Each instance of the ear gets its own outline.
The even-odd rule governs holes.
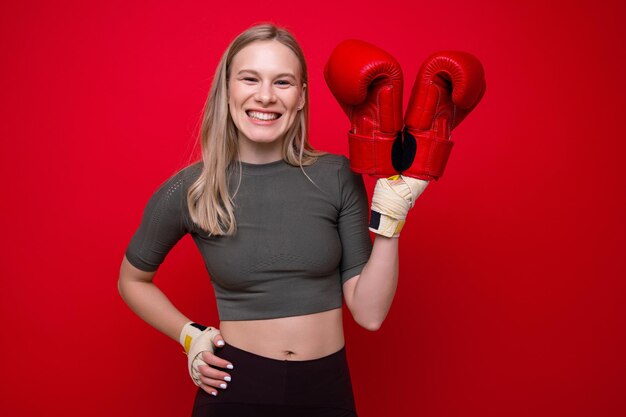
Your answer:
[[[302,109],[304,106],[306,98],[306,92],[307,84],[305,83],[303,83],[301,91],[301,93],[298,106],[298,110],[302,110]]]

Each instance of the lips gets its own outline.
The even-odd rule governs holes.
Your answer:
[[[250,118],[263,121],[270,121],[275,120],[281,117],[283,115],[280,113],[263,111],[253,110],[247,110],[246,113]]]

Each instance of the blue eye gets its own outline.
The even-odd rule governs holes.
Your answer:
[[[277,83],[278,84],[281,86],[287,86],[292,84],[289,81],[285,80],[278,80]]]

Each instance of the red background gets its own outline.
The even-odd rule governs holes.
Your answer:
[[[624,10],[619,1],[513,1],[381,2],[332,0],[320,3],[212,2],[64,2],[3,1],[0,7],[0,118],[2,193],[1,386],[0,414],[7,416],[189,416],[194,393],[179,346],[138,319],[122,302],[116,287],[120,261],[149,196],[166,178],[189,161],[202,108],[219,57],[232,38],[253,23],[269,20],[290,28],[302,44],[309,62],[313,144],[320,149],[347,154],[347,121],[322,80],[322,68],[333,47],[344,38],[360,38],[386,49],[403,64],[407,96],[421,61],[436,49],[462,49],[477,55],[485,65],[488,88],[481,105],[454,131],[455,146],[444,177],[428,189],[413,212],[401,239],[401,278],[392,310],[380,331],[371,333],[359,328],[346,316],[347,345],[360,416],[614,416],[626,414],[624,313],[625,179],[621,166],[626,146],[619,130],[624,108]],[[218,322],[210,285],[198,252],[188,236],[170,254],[155,281],[187,316],[204,323]]]

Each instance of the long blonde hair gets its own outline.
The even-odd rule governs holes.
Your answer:
[[[228,187],[229,173],[237,162],[238,145],[237,140],[237,129],[230,115],[228,107],[228,82],[230,75],[231,63],[235,55],[246,46],[255,41],[276,40],[291,49],[299,60],[301,72],[301,83],[308,85],[308,75],[304,55],[299,45],[291,33],[272,24],[260,24],[252,27],[243,32],[234,39],[224,53],[217,67],[209,95],[205,104],[200,132],[200,140],[203,168],[199,177],[189,188],[187,199],[191,219],[204,230],[212,235],[233,235],[236,231],[236,223],[234,213],[234,204]],[[283,160],[293,166],[306,166],[314,163],[322,153],[315,151],[308,142],[309,120],[309,103],[308,88],[306,88],[304,106],[285,135],[283,146]]]

